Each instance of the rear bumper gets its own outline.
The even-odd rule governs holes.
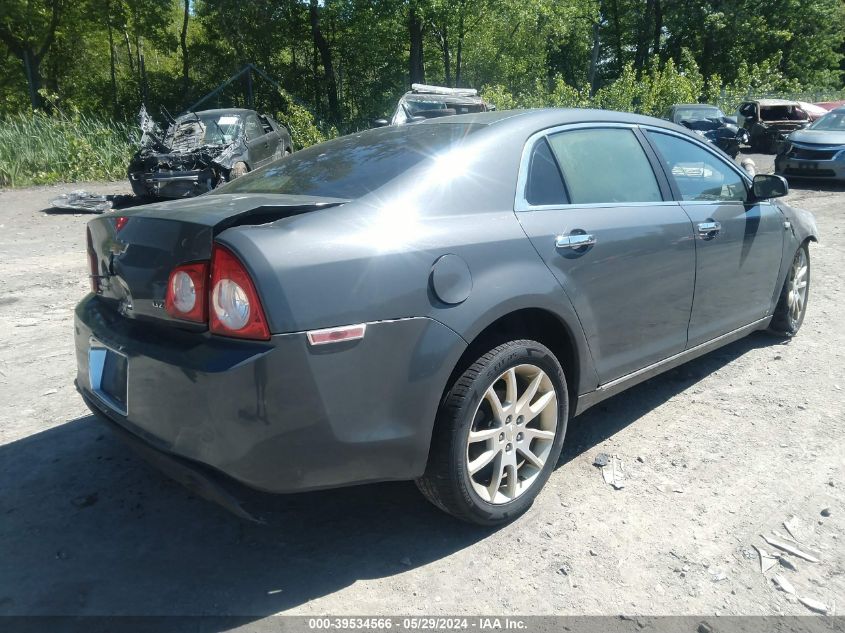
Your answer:
[[[845,180],[845,161],[837,160],[809,160],[793,158],[785,156],[778,156],[775,161],[775,170],[777,174],[793,178],[819,178],[837,180]]]
[[[412,479],[423,474],[436,410],[444,386],[466,343],[444,324],[422,317],[371,323],[363,340],[314,348],[308,345],[305,333],[276,335],[266,342],[249,342],[155,326],[121,317],[92,294],[76,308],[75,335],[78,370],[76,384],[90,408],[160,453],[205,465],[251,488],[274,493],[294,492],[376,481]],[[92,338],[128,357],[127,416],[122,414],[94,393],[89,380],[88,354]]]

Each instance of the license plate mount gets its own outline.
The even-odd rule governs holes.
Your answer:
[[[88,353],[89,369],[89,379],[92,392],[107,406],[123,416],[128,415],[128,357],[124,354],[105,345],[95,339],[91,339]]]

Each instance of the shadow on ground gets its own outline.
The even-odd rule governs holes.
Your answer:
[[[388,577],[447,556],[494,534],[493,530],[476,528],[453,520],[425,502],[410,483],[382,484],[274,498],[268,502],[267,525],[249,524],[198,498],[144,465],[93,418],[85,417],[1,447],[0,460],[0,615],[232,615],[260,619],[346,587],[360,579]],[[562,463],[573,459],[689,386],[755,347],[773,345],[773,338],[754,335],[651,380],[592,409],[571,423]],[[232,627],[221,622],[220,631]]]

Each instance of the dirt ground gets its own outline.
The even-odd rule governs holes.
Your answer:
[[[810,614],[794,596],[776,589],[771,576],[781,573],[801,597],[818,600],[840,614],[845,608],[845,292],[845,189],[812,184],[795,186],[788,201],[816,213],[822,242],[812,247],[812,285],[808,312],[800,335],[789,343],[762,335],[751,336],[632,389],[572,421],[559,467],[527,516],[500,530],[483,530],[454,521],[427,504],[411,483],[374,485],[267,500],[267,525],[249,525],[189,493],[140,461],[89,414],[73,387],[72,309],[87,290],[84,225],[90,216],[45,211],[54,195],[75,186],[35,188],[0,193],[0,614],[111,615],[238,615],[258,619],[280,612],[306,614]],[[804,551],[816,550],[819,563],[790,556],[796,572],[777,565],[763,575],[754,545],[773,551],[760,534],[790,536],[783,524],[795,515],[792,528]],[[614,491],[591,462],[599,452],[618,454],[628,475],[626,488]],[[97,183],[84,188],[98,192],[125,193],[125,183]]]

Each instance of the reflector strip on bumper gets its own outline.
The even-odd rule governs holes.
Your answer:
[[[338,342],[357,340],[364,338],[366,329],[366,323],[308,331],[307,338],[310,344],[315,346]]]

